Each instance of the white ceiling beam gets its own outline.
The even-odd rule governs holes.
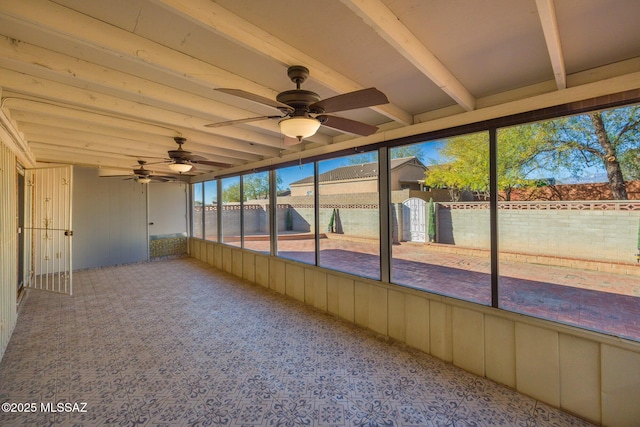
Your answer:
[[[29,37],[28,32],[23,32],[19,38],[33,43],[30,39],[42,40],[42,34],[48,34],[51,39],[48,43],[57,43],[57,48],[66,41],[69,49],[77,53],[76,57],[83,59],[82,53],[91,54],[85,48],[89,48],[106,62],[101,65],[108,66],[110,57],[117,62],[123,60],[142,65],[150,72],[154,69],[161,73],[173,74],[183,79],[189,79],[201,85],[203,90],[210,90],[216,87],[251,87],[251,91],[265,97],[274,97],[277,93],[237,75],[139,36],[50,1],[28,0],[19,1],[0,2],[0,15],[4,15],[4,19],[16,21],[22,28],[29,28],[40,33],[35,37]],[[5,35],[12,35],[0,30]]]
[[[50,100],[57,100],[86,111],[98,113],[131,120],[136,120],[150,124],[162,124],[167,127],[171,126],[188,128],[201,131],[208,121],[200,118],[130,101],[112,96],[77,88],[51,81],[0,68],[0,80],[7,89],[24,94]],[[251,141],[255,143],[277,148],[283,148],[283,137],[275,137],[234,127],[222,127],[215,130],[217,134],[242,141]]]
[[[271,143],[264,144],[265,137],[269,138],[268,134],[252,131],[247,129],[238,133],[238,128],[230,127],[211,129],[204,127],[204,124],[211,123],[212,119],[207,113],[211,109],[218,109],[221,114],[224,107],[220,109],[214,105],[215,103],[204,98],[144,81],[124,73],[119,73],[73,59],[68,60],[71,65],[62,70],[63,64],[46,60],[57,54],[47,54],[47,51],[42,49],[43,56],[39,62],[25,58],[26,62],[19,62],[2,56],[6,53],[3,47],[2,38],[0,38],[0,67],[17,73],[40,77],[48,81],[75,88],[85,93],[103,94],[109,97],[125,100],[194,118],[202,118],[202,125],[193,128],[202,132],[268,145],[276,145],[281,138],[280,132],[276,123],[267,122],[260,127],[271,132]],[[92,75],[98,75],[107,80],[99,83],[92,81]],[[109,87],[107,81],[118,82],[122,88],[128,87],[128,89]],[[253,113],[245,112],[237,115],[243,118]],[[155,85],[155,90],[151,91],[144,90]],[[6,82],[5,87],[10,88]]]
[[[54,3],[34,0],[24,0],[10,5],[0,2],[0,32],[6,36],[58,51],[63,51],[78,59],[89,59],[108,68],[118,68],[135,75],[141,74],[147,79],[161,83],[170,81],[177,85],[198,87],[197,93],[209,93],[213,95],[213,87],[232,87],[242,89],[274,100],[278,92],[205,62],[134,34]],[[307,140],[328,145],[333,140],[330,136],[318,133]],[[221,130],[226,128],[208,128],[207,132],[222,134]],[[10,32],[16,27],[18,34]],[[250,140],[245,132],[243,139]],[[212,122],[209,120],[199,126]]]
[[[6,37],[0,37],[0,67],[41,77],[57,82],[116,96],[135,101],[202,117],[211,121],[235,120],[255,116],[256,113],[157,83],[126,73],[121,72],[26,43],[13,41]],[[277,134],[281,133],[276,122],[267,120],[247,124]]]
[[[34,142],[33,146],[38,155],[40,162],[44,162],[66,164],[72,164],[98,167],[101,169],[119,170],[124,173],[132,174],[133,169],[140,167],[136,159],[145,160],[145,157],[134,158],[120,157],[109,154],[86,152],[88,153],[80,153],[76,150],[66,147],[60,147],[45,143]],[[170,162],[166,161],[156,160],[147,158],[147,163],[144,167],[155,174],[173,174],[168,166]],[[202,165],[195,165],[199,172],[206,172],[214,170],[218,170],[221,168]]]
[[[325,86],[339,93],[345,93],[365,88],[361,85],[329,67],[322,62],[288,44],[209,0],[197,0],[185,2],[184,0],[151,0],[157,4],[179,14],[205,29],[222,35],[260,54],[275,60],[285,66],[303,64],[311,69],[311,77]],[[395,121],[405,124],[413,124],[412,115],[393,104],[380,105],[371,108]]]
[[[142,141],[154,142],[165,147],[173,145],[172,137],[183,136],[189,140],[198,141],[204,147],[219,147],[234,153],[238,158],[243,159],[247,156],[253,157],[257,156],[266,157],[278,155],[280,149],[199,132],[178,127],[177,131],[160,125],[152,124],[86,111],[70,108],[72,106],[58,105],[7,91],[3,102],[11,112],[12,117],[21,117],[26,121],[37,124],[58,126],[68,121],[75,123],[67,127],[73,129],[91,131],[91,128],[97,127],[97,132],[103,131],[107,134]],[[19,113],[29,114],[33,118],[26,118]]]
[[[22,126],[47,127],[58,128],[67,130],[130,140],[137,147],[158,147],[165,152],[173,143],[170,135],[166,137],[142,132],[106,126],[79,120],[71,115],[65,117],[49,115],[38,112],[25,111],[13,108],[11,112],[13,120],[20,124],[21,129],[28,130]],[[256,154],[250,153],[239,147],[235,150],[227,148],[195,136],[192,138],[186,137],[188,141],[197,141],[200,150],[212,155],[219,155],[236,158],[245,161],[255,161],[265,156],[267,152]],[[268,154],[277,155],[278,149],[269,149]]]
[[[554,5],[554,0],[536,0],[536,4],[546,43],[557,87],[560,90],[567,88],[567,79],[566,72],[562,50]]]
[[[433,53],[429,51],[386,5],[379,0],[340,0],[347,6],[411,63],[467,111],[475,110],[475,98],[441,62]]]
[[[64,146],[81,150],[87,150],[94,153],[119,154],[131,158],[147,158],[168,159],[167,149],[176,149],[177,145],[163,145],[141,141],[136,141],[125,138],[87,132],[50,126],[35,125],[28,123],[18,122],[28,138],[30,147],[34,141],[50,143],[57,146]],[[241,164],[247,161],[221,153],[199,144],[188,141],[188,145],[185,149],[199,155],[224,162],[234,164]],[[254,156],[254,161],[259,159]]]
[[[135,167],[138,159],[143,159],[153,163],[163,161],[163,159],[152,156],[148,156],[142,155],[136,156],[128,154],[124,151],[119,153],[115,152],[103,151],[89,149],[82,147],[80,141],[70,144],[69,141],[59,138],[47,138],[47,142],[39,142],[37,136],[35,140],[30,141],[30,146],[36,153],[48,153],[49,158],[55,156],[58,161],[63,161],[72,156],[77,159],[82,158],[92,158],[99,159],[104,162],[112,162],[126,165],[126,167]],[[51,141],[59,141],[61,144],[52,144]],[[81,147],[82,152],[78,151]]]

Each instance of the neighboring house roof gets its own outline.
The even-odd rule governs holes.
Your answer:
[[[318,182],[340,181],[367,178],[373,178],[379,176],[379,169],[378,162],[372,162],[370,163],[358,164],[339,167],[323,173],[318,176]],[[398,158],[390,160],[390,169],[393,170],[407,163],[414,163],[426,169],[420,160],[413,156],[411,157]],[[291,183],[290,185],[301,185],[313,183],[313,176],[310,176]]]

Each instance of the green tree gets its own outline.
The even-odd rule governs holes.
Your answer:
[[[624,152],[619,156],[620,160],[620,164],[622,169],[623,175],[626,181],[636,180],[640,180],[640,148],[631,148]]]
[[[454,201],[458,201],[462,191],[488,192],[489,186],[489,170],[488,165],[489,153],[488,136],[485,132],[475,134],[465,135],[449,139],[438,152],[444,163],[429,168],[426,172],[425,185],[436,188],[446,188],[449,192],[450,198]]]
[[[268,199],[269,195],[269,172],[261,172],[243,176],[243,191],[244,201],[249,200]],[[240,186],[239,180],[227,186],[223,190],[223,196],[222,200],[227,203],[240,201]],[[282,177],[277,175],[276,182],[277,189],[279,190],[282,184]]]
[[[268,199],[269,195],[269,176],[268,172],[261,172],[243,176],[243,192],[244,200]]]
[[[547,129],[548,141],[555,148],[555,160],[557,164],[571,171],[576,176],[586,168],[595,166],[603,168],[607,175],[608,180],[614,199],[623,200],[628,198],[625,182],[625,173],[627,179],[633,179],[639,176],[640,162],[638,155],[640,148],[640,106],[636,105],[611,110],[594,112],[550,121],[544,124]]]
[[[431,199],[430,197],[428,205],[428,236],[429,242],[435,242],[436,234],[436,223],[435,205],[432,197]]]
[[[425,184],[431,187],[448,189],[452,200],[458,201],[462,191],[470,191],[479,199],[489,199],[489,138],[487,132],[452,137],[439,150],[440,157],[444,160],[443,164],[430,167],[426,173]],[[520,126],[500,129],[498,136],[498,157],[497,162],[498,188],[502,193],[501,197],[506,200],[510,200],[513,189],[533,185],[534,181],[528,178],[532,171],[549,168],[546,158],[550,150],[543,127],[537,123]]]
[[[223,189],[222,200],[223,203],[235,203],[240,202],[240,186],[239,181],[229,185]]]

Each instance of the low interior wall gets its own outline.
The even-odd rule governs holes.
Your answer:
[[[640,344],[585,330],[395,285],[388,284],[216,243],[192,238],[189,247],[191,256],[238,277],[296,299],[318,309],[369,329],[375,333],[397,340],[468,371],[513,388],[536,399],[599,424],[610,426],[637,426],[640,419]]]
[[[154,235],[150,236],[150,259],[168,256],[182,255],[187,253],[187,248],[188,238],[180,233],[176,234],[160,235]]]

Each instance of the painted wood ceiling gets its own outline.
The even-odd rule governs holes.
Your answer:
[[[167,151],[175,149],[174,136],[187,138],[184,148],[208,159],[232,165],[228,171],[247,169],[279,159],[324,152],[342,144],[365,144],[404,128],[404,134],[419,133],[420,124],[542,94],[562,94],[565,90],[618,76],[637,81],[640,70],[640,1],[634,0],[206,0],[0,0],[0,45],[1,131],[20,148],[19,159],[26,167],[54,163],[96,166],[104,170],[131,171],[139,158],[155,164],[152,169],[165,173]],[[364,138],[322,126],[315,136],[296,146],[285,146],[276,119],[212,128],[205,124],[275,114],[272,108],[223,93],[215,88],[238,88],[273,100],[279,92],[295,88],[286,73],[289,65],[305,65],[311,72],[303,87],[325,98],[373,86],[387,94],[390,104],[335,114],[381,127],[377,134]],[[199,164],[192,175],[221,173],[221,168]]]

